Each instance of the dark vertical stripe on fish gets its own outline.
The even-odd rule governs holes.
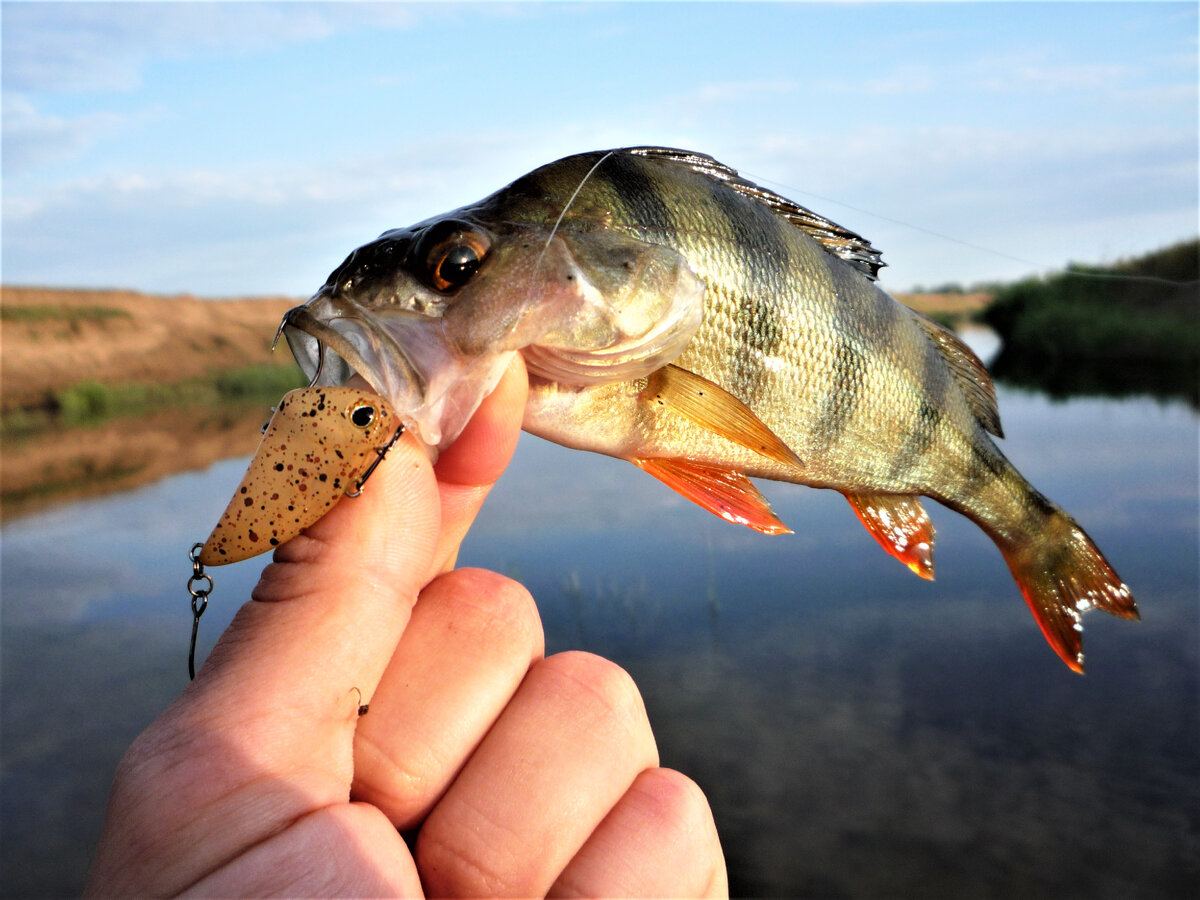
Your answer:
[[[831,371],[832,381],[820,404],[816,421],[815,445],[822,450],[828,450],[838,442],[850,424],[857,410],[863,392],[865,369],[863,355],[851,343],[839,338],[835,346]]]
[[[1007,467],[1004,458],[1000,456],[998,450],[981,446],[977,443],[973,443],[971,449],[971,456],[968,466],[967,476],[968,480],[968,493],[974,493],[983,489],[994,480],[1002,477]]]
[[[934,444],[942,427],[946,426],[944,408],[947,401],[947,392],[952,378],[940,353],[926,342],[921,342],[925,349],[923,367],[914,388],[925,393],[919,400],[916,419],[893,458],[888,476],[894,481],[908,476],[920,460]]]
[[[736,392],[750,403],[763,391],[769,390],[768,360],[778,354],[786,335],[780,319],[782,310],[780,299],[787,283],[791,259],[789,244],[781,232],[792,227],[765,209],[724,185],[713,185],[710,193],[711,209],[723,219],[721,231],[731,235],[738,258],[747,260],[749,264],[742,267],[736,286],[738,292],[735,319],[738,339],[744,350],[739,359]]]
[[[822,254],[822,260],[832,281],[833,295],[827,307],[830,314],[829,332],[835,341],[830,373],[832,381],[818,411],[817,426],[819,434],[818,445],[823,450],[835,445],[850,425],[857,410],[864,390],[867,364],[865,356],[877,351],[877,347],[892,339],[889,328],[884,332],[885,322],[876,322],[876,328],[865,327],[859,319],[864,312],[852,306],[851,300],[859,295],[853,279],[857,276],[841,260]],[[865,346],[856,346],[845,339],[844,335],[857,335],[868,342]]]
[[[888,475],[889,481],[907,480],[918,463],[934,444],[939,431],[943,426],[944,418],[941,410],[923,397],[919,403],[915,425],[906,436],[894,455]]]
[[[646,170],[653,162],[625,154],[615,153],[603,162],[592,174],[591,178],[598,182],[598,186],[615,196],[620,207],[615,218],[628,222],[636,228],[654,235],[666,235],[675,230],[676,224],[669,206],[662,198],[663,191]]]

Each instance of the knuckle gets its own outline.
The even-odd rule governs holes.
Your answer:
[[[415,859],[427,896],[497,896],[507,893],[512,893],[509,874],[496,865],[497,858],[475,842],[463,837],[463,833],[443,827],[440,819],[433,819],[419,832],[415,849]]]
[[[541,648],[544,641],[540,617],[533,597],[524,586],[510,578],[488,570],[464,568],[455,570],[442,577],[453,586],[457,608],[456,622],[461,627],[476,630],[494,637],[497,628],[503,630],[509,638]]]
[[[618,664],[597,655],[581,651],[566,651],[547,658],[542,665],[545,672],[557,680],[563,692],[574,705],[591,708],[594,716],[618,723],[629,732],[649,734],[648,717],[639,691],[631,676]]]

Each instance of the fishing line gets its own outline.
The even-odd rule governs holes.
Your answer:
[[[890,217],[825,196],[760,177],[751,173],[745,173],[756,180],[783,190],[836,205],[873,218],[891,223],[984,253],[1044,270],[1052,270],[1057,267],[1020,257],[967,241],[918,225]],[[1067,276],[1100,280],[1127,281],[1185,287],[1200,285],[1200,280],[1182,281],[1153,276],[1129,275],[1117,273],[1085,272],[1067,269],[1060,273]]]
[[[583,187],[600,165],[616,151],[610,150],[603,155],[588,171],[580,182],[563,208],[555,223],[543,249],[542,256],[547,250],[567,212]],[[542,257],[540,256],[538,262],[540,266]]]
[[[570,197],[557,218],[547,239],[536,261],[531,273],[529,285],[529,292],[533,293],[538,273],[543,265],[544,257],[560,226],[567,212],[586,183],[601,164],[617,151],[611,150],[603,155],[588,171],[581,180]]]

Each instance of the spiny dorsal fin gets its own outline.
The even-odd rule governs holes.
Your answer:
[[[913,311],[917,319],[952,370],[964,392],[977,419],[986,431],[998,437],[1003,437],[994,386],[986,368],[970,348],[965,345],[953,332],[920,313]]]
[[[870,245],[868,241],[857,234],[776,193],[742,178],[737,171],[707,155],[695,152],[663,147],[633,147],[624,151],[634,155],[679,163],[705,176],[722,182],[738,192],[760,202],[820,243],[827,251],[853,266],[874,281],[878,270],[886,265],[882,260],[881,253]]]

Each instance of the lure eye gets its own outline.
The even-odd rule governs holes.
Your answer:
[[[439,291],[445,291],[460,287],[469,281],[479,268],[489,249],[488,239],[480,232],[460,227],[432,246],[424,258],[430,284]]]
[[[356,406],[352,409],[349,417],[352,424],[357,427],[364,430],[370,426],[375,419],[376,411],[374,406],[367,404],[361,404]]]

